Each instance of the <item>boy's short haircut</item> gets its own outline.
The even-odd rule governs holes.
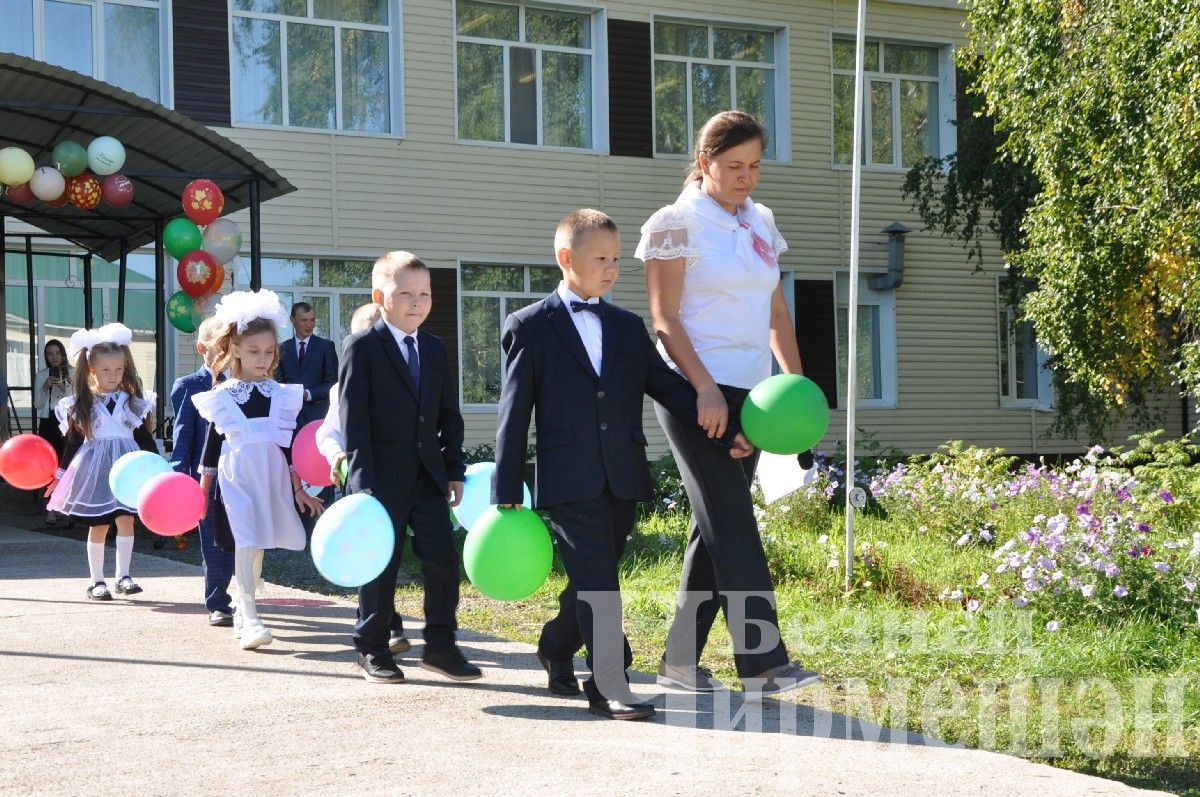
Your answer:
[[[196,333],[196,340],[207,345],[216,340],[226,330],[226,324],[217,319],[215,314],[204,319],[199,326]]]
[[[617,225],[606,213],[593,209],[586,208],[572,211],[561,219],[556,229],[554,243],[555,250],[576,248],[585,236],[595,231],[603,230],[615,233],[619,232]]]
[[[368,329],[380,315],[381,311],[380,306],[372,302],[361,305],[355,310],[352,315],[350,326],[350,333],[356,333]]]
[[[403,270],[429,271],[428,266],[413,254],[405,251],[392,251],[381,256],[375,261],[372,271],[372,290],[382,290],[394,282],[396,274]]]

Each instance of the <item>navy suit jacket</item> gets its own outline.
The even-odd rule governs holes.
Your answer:
[[[201,456],[207,434],[208,423],[199,416],[191,400],[192,395],[213,389],[212,376],[204,366],[197,371],[179,378],[173,384],[170,395],[174,415],[171,463],[175,470],[197,478],[201,460]]]
[[[690,383],[666,365],[651,340],[641,317],[605,301],[601,321],[603,337],[601,371],[597,376],[567,307],[556,293],[507,317],[501,342],[508,366],[500,398],[496,455],[497,468],[493,477],[493,503],[522,503],[523,472],[531,414],[536,414],[537,429],[534,504],[538,508],[601,497],[607,484],[617,499],[644,500],[652,498],[652,482],[646,454],[647,439],[642,426],[643,396],[647,394],[681,418],[696,423],[696,394]]]
[[[297,429],[314,420],[322,420],[329,410],[328,396],[331,388],[338,381],[338,358],[332,341],[313,335],[308,338],[303,368],[299,362],[296,338],[290,338],[281,344],[280,360],[274,377],[279,383],[301,384],[309,392],[311,399],[305,401],[298,416]]]
[[[464,480],[464,423],[458,406],[456,385],[451,384],[446,348],[439,338],[421,330],[416,334],[421,386],[414,385],[407,363],[387,324],[381,319],[369,330],[352,338],[344,351],[339,376],[339,420],[344,433],[348,455],[348,488],[351,493],[371,489],[374,495],[399,499],[416,498],[413,492],[422,468],[444,492],[448,492],[448,482]]]

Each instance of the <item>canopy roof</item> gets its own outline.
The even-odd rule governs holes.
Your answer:
[[[0,53],[0,146],[24,147],[38,165],[49,165],[52,149],[61,141],[71,139],[86,147],[95,136],[113,136],[124,145],[128,158],[122,172],[135,183],[135,198],[131,204],[116,209],[103,202],[93,210],[82,210],[69,204],[54,208],[36,199],[24,207],[0,198],[0,213],[17,218],[112,262],[125,252],[155,241],[158,225],[182,213],[180,194],[189,181],[203,176],[219,184],[225,196],[224,215],[251,206],[253,190],[259,203],[296,190],[293,185],[243,147],[207,127],[157,103],[88,76],[11,53]]]

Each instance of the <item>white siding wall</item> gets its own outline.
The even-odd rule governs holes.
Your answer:
[[[452,267],[459,259],[494,258],[552,264],[551,240],[556,221],[568,210],[589,205],[609,211],[623,230],[623,272],[614,301],[644,315],[647,307],[641,262],[631,257],[642,221],[678,193],[684,165],[680,159],[643,159],[454,143],[455,93],[452,4],[447,0],[404,0],[405,139],[248,129],[222,130],[285,175],[300,190],[263,206],[263,248],[270,255],[370,257],[391,249],[410,249],[435,267]],[[859,424],[884,443],[924,452],[953,437],[1025,452],[1078,451],[1080,441],[1041,439],[1052,415],[1000,408],[996,336],[995,275],[1001,272],[996,248],[989,248],[986,272],[976,274],[960,248],[920,229],[920,221],[900,197],[901,172],[869,172],[863,182],[863,266],[879,268],[887,261],[881,227],[898,220],[917,230],[907,237],[905,282],[896,292],[898,407],[859,411]],[[770,205],[792,248],[782,260],[801,279],[827,279],[847,262],[850,171],[832,168],[830,32],[854,30],[855,3],[824,0],[658,0],[654,4],[616,0],[582,7],[604,7],[609,18],[650,21],[652,11],[698,19],[743,19],[777,23],[789,29],[791,162],[765,165],[756,199]],[[962,12],[930,4],[870,3],[867,34],[955,44],[962,42]],[[468,444],[494,438],[494,412],[467,414]],[[190,336],[177,336],[180,374],[196,366]],[[666,449],[649,406],[645,420],[654,455]],[[826,444],[842,436],[844,413],[835,412]],[[1175,400],[1168,428],[1176,433],[1182,425]],[[248,215],[235,217],[248,234]]]

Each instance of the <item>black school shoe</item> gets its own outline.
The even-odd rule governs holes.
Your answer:
[[[612,720],[634,720],[647,719],[655,716],[656,712],[652,704],[646,703],[625,703],[614,700],[608,700],[600,696],[599,698],[590,698],[588,712],[591,714]]]
[[[104,581],[100,581],[93,584],[87,588],[86,595],[89,600],[98,601],[112,601],[112,596],[107,587]]]
[[[580,695],[581,691],[578,680],[574,674],[574,661],[554,661],[547,658],[539,651],[537,657],[548,677],[547,687],[551,693],[559,696],[570,697]]]
[[[143,592],[142,588],[134,582],[130,576],[125,576],[118,581],[116,587],[116,593],[123,595],[133,595]]]
[[[357,664],[364,679],[371,683],[390,684],[402,683],[405,679],[404,674],[396,664],[390,654],[359,654]]]
[[[426,670],[437,673],[451,680],[458,682],[472,681],[482,678],[481,670],[467,661],[456,645],[448,649],[440,650],[430,650],[426,648],[419,666]]]

